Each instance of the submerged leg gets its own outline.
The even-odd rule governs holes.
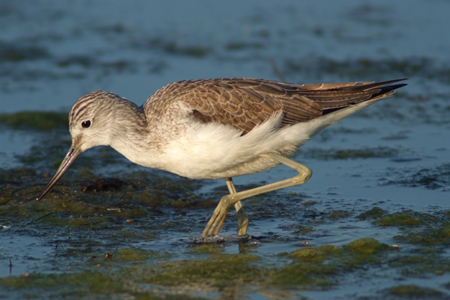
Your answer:
[[[228,211],[232,205],[250,197],[276,190],[305,183],[312,175],[312,171],[307,167],[299,163],[278,154],[272,153],[268,154],[273,160],[292,168],[300,173],[294,177],[259,187],[236,193],[231,193],[225,196],[221,199],[212,216],[206,226],[202,234],[203,238],[213,235],[217,235],[223,225]]]
[[[236,211],[238,219],[238,236],[242,236],[246,235],[246,233],[248,225],[248,218],[244,209],[241,202],[239,201],[234,204],[235,206]],[[230,194],[237,194],[236,189],[233,183],[232,178],[225,178],[226,183]]]

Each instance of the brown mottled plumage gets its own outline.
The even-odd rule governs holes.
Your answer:
[[[282,127],[308,121],[339,109],[375,98],[380,95],[385,95],[404,85],[385,86],[403,80],[403,79],[375,83],[371,82],[359,82],[316,84],[303,84],[299,85],[259,79],[241,78],[220,78],[222,79],[192,80],[171,83],[158,90],[144,105],[144,109],[147,115],[152,111],[168,106],[170,102],[181,101],[185,102],[192,110],[193,117],[203,123],[216,122],[226,125],[230,125],[246,134],[252,130],[255,126],[264,122],[277,112],[283,110]]]

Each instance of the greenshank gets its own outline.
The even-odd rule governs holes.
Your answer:
[[[324,128],[366,107],[390,96],[399,88],[405,86],[401,79],[379,82],[357,82],[314,84],[294,84],[260,79],[240,78],[221,78],[216,79],[190,80],[171,83],[158,90],[141,107],[113,93],[102,91],[94,91],[80,98],[73,106],[69,115],[69,127],[73,143],[55,174],[36,200],[40,200],[47,194],[73,162],[83,152],[98,145],[109,145],[134,163],[147,167],[161,169],[183,176],[196,179],[225,179],[230,194],[223,196],[214,211],[202,234],[204,238],[218,234],[229,210],[234,204],[238,218],[238,235],[247,235],[248,218],[240,201],[264,193],[304,183],[313,175],[308,167],[290,159],[299,147]],[[250,174],[270,169],[281,163],[297,171],[298,175],[294,177],[240,192],[236,191],[232,177]]]

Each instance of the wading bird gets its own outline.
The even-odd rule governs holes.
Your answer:
[[[230,195],[223,196],[203,232],[203,238],[218,234],[231,207],[235,205],[238,217],[238,235],[246,235],[248,219],[240,201],[253,196],[275,190],[305,183],[311,177],[312,171],[307,167],[290,159],[299,147],[327,126],[393,94],[395,90],[406,85],[398,82],[406,79],[400,79],[381,82],[361,82],[314,84],[293,84],[259,79],[239,78],[223,78],[219,79],[189,80],[171,83],[158,90],[141,107],[113,93],[102,91],[96,91],[83,96],[73,105],[69,117],[69,127],[72,138],[72,145],[56,173],[35,201],[42,199],[52,188],[81,152],[100,145],[109,145],[133,162],[146,167],[162,169],[183,176],[196,179],[225,179]],[[298,176],[237,193],[231,177],[250,174],[270,169],[280,164],[296,169]]]

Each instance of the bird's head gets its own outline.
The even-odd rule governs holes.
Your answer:
[[[55,174],[47,185],[36,199],[37,202],[42,199],[52,188],[63,175],[78,156],[85,151],[93,147],[101,145],[109,145],[114,131],[114,126],[111,126],[114,120],[114,114],[117,104],[124,100],[115,94],[102,91],[95,91],[80,98],[73,106],[69,115],[69,129],[72,136],[72,144],[69,150]]]

